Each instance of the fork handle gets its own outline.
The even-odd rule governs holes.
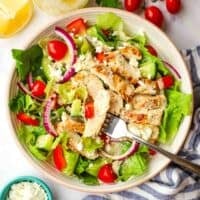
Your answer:
[[[152,149],[164,155],[170,159],[172,161],[178,165],[186,169],[186,170],[191,172],[194,173],[200,177],[200,165],[195,164],[187,160],[165,150],[156,145],[149,143],[142,139],[134,135],[135,136],[131,137],[140,143],[142,143],[146,145]]]

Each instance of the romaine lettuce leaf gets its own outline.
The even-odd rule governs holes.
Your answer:
[[[78,176],[83,183],[87,185],[99,185],[99,183],[97,177],[95,177],[87,173],[85,173],[81,174],[80,176]]]
[[[164,143],[171,142],[177,132],[181,122],[184,116],[189,115],[191,112],[191,100],[192,96],[189,94],[187,94],[174,90],[179,87],[174,87],[174,89],[170,89],[166,90],[166,96],[168,101],[168,105],[166,109],[165,110],[160,129],[159,140],[160,143]]]
[[[105,13],[97,16],[96,23],[99,28],[105,30],[111,29],[112,30],[123,30],[123,21],[120,17],[113,13],[109,12],[107,13]]]
[[[38,75],[42,75],[41,69],[41,63],[43,55],[43,53],[42,48],[38,45],[33,45],[33,46],[26,50],[13,49],[12,51],[12,55],[13,57],[16,61],[16,67],[19,77],[23,82],[26,78],[28,73],[31,72],[36,76]]]
[[[79,159],[79,160],[76,166],[75,173],[78,175],[82,174],[84,171],[85,173],[85,171],[89,164],[89,160],[87,160],[87,159],[80,156]]]
[[[84,151],[88,152],[92,152],[98,149],[103,147],[104,144],[102,140],[100,139],[96,139],[89,137],[83,137],[82,140]]]
[[[145,154],[138,152],[131,156],[125,160],[123,164],[121,165],[119,173],[120,174],[119,179],[123,181],[129,180],[128,179],[132,176],[138,176],[144,173],[148,168],[148,159]]]

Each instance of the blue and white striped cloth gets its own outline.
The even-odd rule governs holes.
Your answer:
[[[99,195],[88,195],[83,198],[83,200],[146,200],[200,200],[200,179],[189,173],[184,171],[174,164],[170,164],[167,168],[154,178],[148,182],[143,184],[139,186],[125,191],[111,194]],[[185,50],[181,52],[185,59],[192,76],[194,92],[195,99],[195,103],[194,107],[195,109],[192,126],[190,131],[189,136],[183,148],[178,154],[183,157],[196,163],[200,164],[200,45],[194,49]]]

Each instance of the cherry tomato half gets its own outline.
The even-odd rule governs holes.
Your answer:
[[[105,57],[105,56],[104,52],[99,52],[101,53],[96,53],[96,55],[95,55],[97,60],[100,62],[104,62],[103,61]]]
[[[95,117],[94,116],[94,102],[90,102],[86,104],[85,107],[85,116],[87,119]]]
[[[33,95],[39,97],[39,96],[43,96],[45,92],[46,85],[43,81],[39,80],[35,80],[37,81],[34,81],[31,92]]]
[[[80,35],[85,33],[87,28],[87,26],[83,18],[79,18],[73,21],[69,24],[66,26],[67,31],[72,33],[76,35],[78,34]]]
[[[157,52],[154,47],[153,47],[150,45],[146,45],[147,50],[148,48],[149,53],[155,56],[158,56]]]
[[[166,0],[166,7],[169,13],[170,12],[172,14],[176,14],[180,11],[181,7],[181,0]]]
[[[149,149],[149,155],[153,156],[157,154],[157,152],[155,150],[151,149]]]
[[[136,10],[140,7],[142,1],[140,0],[125,0],[124,2],[124,6],[126,10],[132,12]]]
[[[28,125],[37,126],[39,125],[39,120],[33,118],[27,114],[23,112],[21,112],[17,114],[17,119],[21,121],[23,123]]]
[[[149,21],[156,25],[156,26],[161,27],[163,23],[164,19],[163,15],[161,11],[158,7],[154,6],[149,6],[151,7],[147,7],[145,10],[145,18]]]
[[[112,167],[112,164],[105,164],[107,165],[103,165],[100,169],[98,173],[98,178],[105,183],[113,183],[117,178],[117,176],[114,171]]]
[[[51,58],[57,61],[58,61],[64,58],[68,50],[68,49],[67,45],[63,42],[59,40],[52,40],[50,41],[49,41],[47,46],[48,54]]]
[[[62,150],[62,145],[59,144],[53,151],[53,157],[54,163],[57,169],[61,171],[62,170],[66,167],[67,164],[65,159],[64,157],[63,148]]]

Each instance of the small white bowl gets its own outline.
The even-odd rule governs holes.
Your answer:
[[[103,8],[97,7],[99,8],[88,8],[75,11],[66,15],[64,19],[62,19],[50,26],[43,30],[40,34],[35,36],[35,38],[31,39],[27,47],[36,42],[42,37],[51,33],[56,25],[59,26],[65,25],[70,22],[74,19],[81,17],[87,20],[92,23],[95,22],[96,15],[107,12],[112,12],[118,15],[124,20],[125,24],[126,31],[132,33],[140,31],[144,31],[147,35],[150,43],[154,46],[159,53],[160,57],[173,65],[181,75],[182,79],[182,91],[186,93],[193,94],[192,85],[190,75],[186,66],[178,50],[166,35],[158,28],[147,21],[136,15],[119,9]],[[26,148],[19,140],[16,134],[16,131],[18,127],[18,124],[14,115],[9,111],[10,118],[13,136],[15,137],[17,143],[24,154],[30,161],[34,165],[50,178],[50,179],[67,187],[81,191],[95,193],[108,193],[121,191],[127,189],[131,187],[137,186],[147,181],[155,176],[169,164],[170,160],[163,156],[158,154],[151,160],[148,172],[142,176],[129,180],[125,182],[121,182],[114,184],[108,185],[92,186],[88,186],[82,183],[76,179],[68,177],[57,171],[54,167],[47,163],[38,161],[33,157],[29,154]],[[185,117],[174,140],[173,140],[172,144],[163,146],[167,150],[171,152],[176,154],[180,149],[184,142],[188,132],[191,123],[192,115]],[[16,93],[16,81],[17,79],[16,72],[14,71],[10,80],[9,99],[13,97]]]

